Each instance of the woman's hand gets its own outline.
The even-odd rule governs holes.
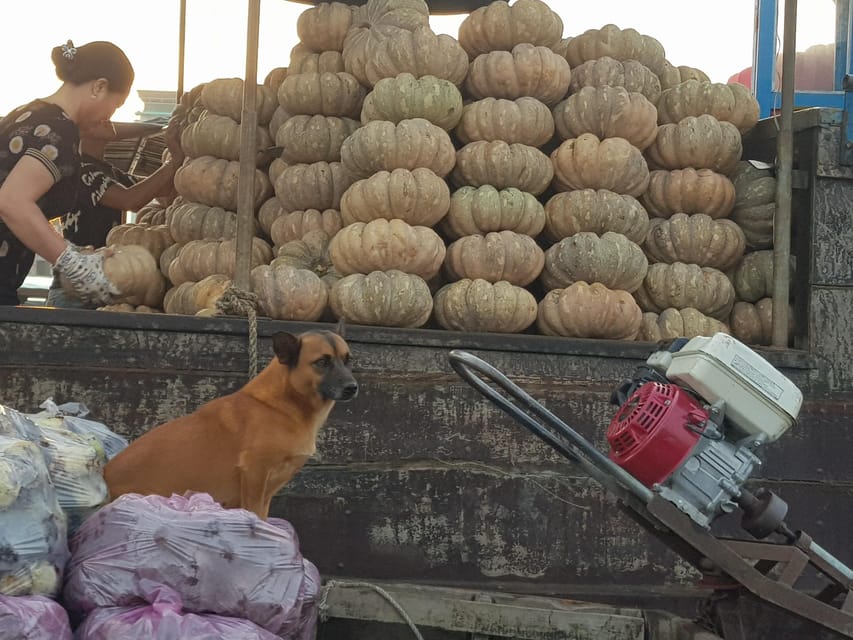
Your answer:
[[[85,253],[69,243],[57,260],[54,266],[64,280],[71,288],[71,292],[85,303],[93,305],[100,305],[109,304],[120,292],[107,277],[103,269],[105,254],[101,252]]]
[[[177,118],[172,117],[169,122],[165,131],[165,140],[167,148],[171,157],[169,160],[179,166],[183,163],[185,156],[184,152],[181,146],[181,138],[182,130]]]

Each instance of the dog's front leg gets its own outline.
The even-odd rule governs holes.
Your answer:
[[[269,471],[264,465],[250,464],[241,464],[239,468],[240,490],[240,507],[253,512],[263,520],[267,520],[269,509],[269,502],[266,498],[269,479]]]

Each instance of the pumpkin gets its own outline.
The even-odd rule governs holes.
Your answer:
[[[649,180],[649,170],[641,151],[622,138],[612,138],[601,140],[593,134],[587,133],[575,138],[564,141],[551,155],[554,171],[554,185],[558,190],[565,191],[573,189],[603,189],[636,197],[640,195],[646,190]]]
[[[505,230],[498,232],[490,232],[484,235],[465,236],[455,241],[448,247],[444,265],[447,277],[451,280],[483,280],[493,283],[505,281],[512,285],[525,286],[534,281],[540,274],[544,265],[544,253],[532,237]]]
[[[329,253],[336,270],[344,276],[356,273],[366,274],[375,271],[397,270],[416,275],[427,281],[437,274],[445,258],[446,250],[444,243],[434,231],[427,227],[410,225],[401,220],[377,219],[367,223],[357,222],[345,227],[331,239]]]
[[[721,321],[711,318],[692,308],[679,309],[669,308],[658,314],[651,312],[647,312],[643,314],[642,322],[636,340],[650,342],[657,342],[673,340],[680,337],[689,338],[700,336],[712,336],[718,333],[730,333],[729,328]]]
[[[272,139],[274,140],[278,131],[285,122],[293,116],[280,107],[277,107],[269,124],[268,129]]]
[[[317,72],[321,73],[325,72],[336,73],[346,71],[341,51],[323,51],[318,53],[312,51],[302,43],[298,43],[291,51],[290,58],[290,62],[288,66],[289,73],[295,74],[304,73]]]
[[[199,100],[202,105],[211,112],[229,117],[237,122],[241,121],[243,105],[243,80],[239,78],[220,78],[208,82],[202,87]],[[256,94],[256,110],[257,124],[263,126],[268,124],[278,104],[275,93],[271,88],[258,84]]]
[[[162,205],[155,199],[138,210],[135,221],[136,224],[146,224],[150,226],[166,224],[166,207]]]
[[[541,232],[545,224],[545,214],[542,204],[531,194],[512,187],[500,190],[490,185],[484,185],[479,187],[465,186],[454,192],[450,199],[450,209],[441,223],[441,231],[452,240],[466,236],[506,230],[535,237]]]
[[[479,141],[492,141],[501,140],[507,143],[518,143],[533,147],[539,147],[550,141],[555,131],[554,118],[549,108],[537,99],[529,97],[522,97],[512,100],[489,97],[467,104],[462,111],[461,119],[455,131],[456,135],[463,144]]]
[[[399,218],[410,224],[430,227],[434,225],[446,215],[450,207],[450,191],[445,181],[430,170],[423,168],[417,168],[411,171],[404,169],[395,169],[391,172],[382,171],[362,180],[355,182],[341,197],[341,216],[343,223],[347,225],[357,222],[367,222],[380,218],[388,219]]]
[[[526,43],[548,47],[556,46],[562,38],[563,24],[560,16],[541,0],[516,0],[511,6],[503,0],[497,0],[473,11],[463,20],[459,27],[459,42],[470,58],[496,50],[511,51],[517,44]]]
[[[329,209],[339,210],[341,195],[354,183],[354,178],[341,162],[316,162],[309,164],[293,164],[284,169],[275,184],[275,192],[284,210],[289,211],[312,209],[324,210]]]
[[[164,250],[161,254],[158,263],[161,274],[168,279],[169,267],[171,263],[176,257],[183,245],[180,243],[175,243]]]
[[[739,340],[749,345],[771,345],[773,341],[772,318],[772,307],[773,299],[768,297],[760,300],[754,304],[742,301],[735,303],[731,313],[730,322],[732,334]],[[793,309],[789,307],[788,320],[788,333],[789,343],[794,331],[794,318]]]
[[[673,169],[693,168],[697,169],[706,168],[726,175],[735,169],[742,153],[741,135],[735,126],[727,122],[722,122],[710,115],[690,116],[675,124],[665,124],[659,127],[657,137],[646,151],[648,157],[656,168]]]
[[[612,290],[599,283],[576,282],[567,288],[549,291],[538,305],[537,326],[542,334],[555,336],[625,340],[633,340],[637,334],[642,320],[642,312],[628,291]]]
[[[281,159],[288,164],[310,164],[316,162],[340,162],[340,150],[344,140],[360,126],[358,121],[348,118],[317,115],[297,115],[290,118],[279,128],[275,139],[276,145],[282,147]]]
[[[111,254],[105,256],[103,264],[104,274],[120,293],[112,302],[153,307],[160,307],[166,290],[165,281],[159,270],[157,261],[147,248],[139,245],[128,244],[110,247]]]
[[[454,166],[456,156],[453,144],[446,131],[424,119],[418,118],[401,121],[397,123],[382,121],[372,121],[357,130],[343,143],[341,151],[342,162],[349,172],[357,178],[364,178],[381,171],[392,171],[398,168],[411,170],[420,167],[429,169],[441,177],[447,175]]]
[[[288,71],[287,67],[274,67],[269,71],[264,80],[263,85],[275,91],[277,90],[281,83],[287,75]]]
[[[340,2],[323,2],[302,12],[297,19],[297,34],[300,40],[306,47],[315,52],[332,51],[342,51],[344,40],[353,20],[354,7]]]
[[[739,301],[754,302],[762,298],[773,296],[774,262],[773,250],[760,250],[746,254],[736,268],[732,276],[732,281]],[[796,264],[795,259],[792,255],[789,262],[791,274],[795,271]],[[793,277],[790,284],[793,291]]]
[[[660,75],[660,82],[663,90],[669,89],[689,80],[697,80],[701,82],[710,82],[710,78],[702,71],[696,68],[688,66],[676,66],[671,64],[668,60],[664,60],[664,68]]]
[[[390,25],[377,25],[372,27],[358,26],[350,29],[345,40],[342,55],[345,70],[357,78],[360,83],[365,86],[372,86],[367,77],[366,67],[373,48],[386,39],[398,37],[403,37],[404,29]]]
[[[164,250],[175,242],[170,233],[168,225],[158,225],[150,226],[142,224],[122,224],[111,228],[105,239],[105,246],[120,245],[139,245],[145,248],[157,261]]]
[[[264,315],[277,320],[304,321],[315,321],[319,319],[326,307],[328,299],[328,289],[316,274],[309,270],[296,268],[285,264],[256,266],[251,272],[251,290],[257,295],[259,307]]]
[[[740,225],[745,234],[748,246],[753,249],[765,249],[773,247],[773,223],[775,215],[776,181],[771,170],[758,168],[748,161],[741,161],[730,176],[736,192],[734,208],[730,218]]]
[[[196,282],[212,274],[220,274],[233,277],[236,259],[236,240],[193,240],[184,245],[169,266],[169,280],[176,285],[186,282]],[[252,253],[250,263],[250,269],[262,264],[268,264],[272,258],[272,250],[266,242],[259,238],[255,237],[252,243]]]
[[[663,124],[670,123],[677,123],[689,116],[711,115],[719,120],[733,123],[742,134],[754,127],[759,119],[759,106],[757,101],[747,88],[739,84],[724,84],[707,82],[691,79],[663,91],[657,106],[659,123]]]
[[[120,303],[116,304],[111,304],[96,308],[100,311],[117,312],[142,313],[162,313],[161,310],[149,306],[143,305],[136,306],[126,303]]]
[[[274,185],[284,171],[289,165],[280,158],[275,158],[271,163],[268,169],[268,173],[270,178],[271,184]]]
[[[288,241],[278,248],[277,257],[271,262],[271,266],[285,265],[300,269],[306,269],[316,274],[329,289],[341,276],[334,268],[329,253],[330,236],[323,230],[314,230],[304,234],[301,239]]]
[[[585,87],[601,87],[608,86],[625,88],[629,92],[638,92],[645,96],[652,104],[656,104],[662,92],[660,80],[648,67],[635,60],[617,60],[608,56],[590,60],[571,70],[570,93],[576,93]]]
[[[310,231],[323,231],[330,237],[336,235],[342,227],[341,216],[337,210],[328,209],[323,211],[310,209],[308,210],[282,213],[270,223],[270,229],[269,234],[275,245],[280,246],[292,241],[304,238]]]
[[[473,99],[482,99],[488,97],[503,98],[512,100],[525,96],[533,97],[549,106],[557,104],[567,94],[571,76],[569,65],[564,58],[546,47],[529,44],[518,44],[510,51],[494,51],[479,55],[471,62],[465,82],[465,90]]]
[[[659,313],[667,308],[682,309],[692,307],[704,314],[722,321],[727,319],[735,300],[734,286],[725,274],[713,268],[678,262],[672,264],[658,263],[649,265],[647,274],[641,286],[634,294],[642,310]]]
[[[735,188],[730,179],[709,169],[697,169],[688,168],[670,171],[658,170],[651,172],[647,191],[642,195],[641,200],[648,213],[654,217],[667,218],[676,213],[703,213],[714,219],[727,217],[731,212],[735,203]]]
[[[181,133],[181,146],[188,157],[213,156],[230,160],[239,160],[240,154],[241,125],[230,117],[218,115],[204,110],[198,119],[186,127]],[[257,126],[256,143],[257,149],[265,149],[273,144],[267,128]]]
[[[360,118],[363,124],[376,120],[382,120],[398,123],[403,120],[418,118],[424,119],[448,131],[455,127],[462,115],[463,107],[462,95],[457,87],[450,81],[430,75],[417,78],[407,71],[394,77],[380,79],[364,99]]]
[[[368,46],[369,53],[364,65],[364,73],[368,86],[375,86],[382,78],[394,78],[402,73],[410,73],[416,77],[431,76],[449,81],[457,86],[462,84],[468,71],[468,57],[454,37],[445,34],[437,35],[427,26],[421,26],[411,31],[399,30],[390,37],[372,40]]]
[[[633,292],[640,286],[646,274],[648,262],[640,246],[618,233],[606,232],[601,236],[588,232],[581,232],[558,242],[545,252],[545,262],[541,277],[542,282],[546,289],[559,289],[564,288],[576,282],[598,282],[609,288]]]
[[[185,243],[192,240],[209,239],[227,239],[236,237],[237,223],[237,214],[218,207],[212,207],[202,204],[190,202],[184,202],[170,207],[170,215],[169,228],[171,236],[176,243]],[[254,236],[257,231],[257,221],[253,218],[252,223]]]
[[[526,330],[537,318],[537,303],[533,295],[524,289],[504,281],[494,283],[481,279],[464,279],[444,286],[434,296],[434,314],[438,323],[447,330],[474,332],[516,333]]]
[[[590,133],[600,138],[623,138],[642,151],[653,142],[657,134],[657,113],[654,105],[640,93],[634,92],[630,93],[622,87],[603,87],[584,87],[554,108],[553,113],[557,132],[562,139],[576,138],[583,134]]]
[[[179,194],[189,201],[202,203],[211,206],[218,206],[231,211],[236,211],[238,206],[238,183],[241,163],[208,156],[202,156],[186,161],[177,171],[174,179],[175,187]],[[258,207],[272,194],[272,188],[268,176],[256,168],[254,184],[254,206]]]
[[[197,282],[185,282],[169,290],[166,294],[164,300],[164,309],[167,314],[196,315],[206,311],[205,315],[210,315],[212,311],[216,309],[219,300],[232,283],[231,279],[221,274],[215,274],[206,277]]]
[[[572,68],[579,66],[585,62],[607,56],[620,61],[635,60],[646,66],[654,73],[659,75],[664,70],[665,56],[663,46],[654,38],[643,35],[631,28],[622,30],[615,25],[609,24],[599,29],[591,29],[578,36],[571,39],[567,46],[566,57]]]
[[[472,142],[466,145],[456,153],[456,164],[451,177],[456,186],[479,186],[490,185],[500,189],[512,187],[537,195],[541,194],[549,185],[553,177],[553,166],[546,155],[534,147],[517,143],[510,144],[501,140]]]
[[[704,214],[689,215],[678,213],[667,219],[655,218],[651,220],[649,232],[643,247],[651,261],[668,263],[679,262],[691,263],[726,271],[736,266],[742,257],[746,247],[744,234],[735,223],[727,219],[716,220]]]
[[[292,115],[320,115],[358,118],[366,92],[355,77],[345,72],[334,73],[328,72],[308,72],[297,74],[289,74],[278,90],[278,100],[282,108]]]
[[[385,271],[376,271],[369,274],[354,274],[344,277],[333,285],[329,293],[329,302],[335,316],[351,324],[412,328],[419,327],[426,323],[430,316],[433,308],[433,300],[428,286],[422,277],[395,270]]]
[[[425,0],[368,0],[368,2],[357,9],[353,18],[353,25],[386,25],[409,30],[429,24],[429,8]]]
[[[607,232],[613,232],[624,235],[633,242],[640,244],[645,240],[649,226],[649,218],[644,208],[634,197],[605,190],[584,189],[559,193],[550,198],[545,206],[545,228],[550,239],[559,241],[582,232],[590,232],[600,236]]]

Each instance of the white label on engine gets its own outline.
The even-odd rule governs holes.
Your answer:
[[[784,392],[782,388],[740,356],[736,354],[730,363],[731,367],[742,375],[754,385],[762,390],[769,396],[776,400],[780,399]]]

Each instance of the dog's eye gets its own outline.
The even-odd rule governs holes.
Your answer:
[[[331,360],[328,356],[324,356],[324,357],[317,360],[313,363],[315,367],[322,369],[327,368],[330,364]]]

